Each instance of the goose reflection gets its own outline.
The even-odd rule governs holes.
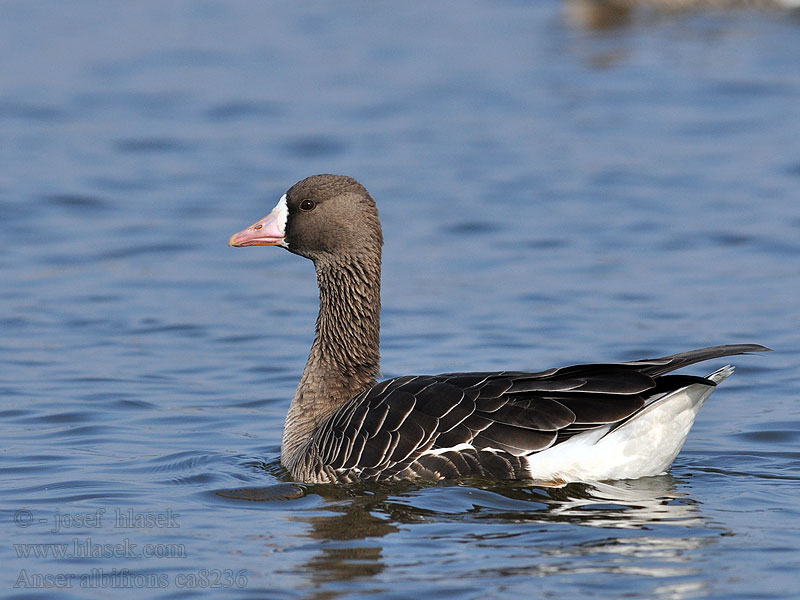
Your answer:
[[[676,480],[670,475],[609,483],[597,483],[581,486],[582,490],[566,491],[554,490],[548,512],[550,520],[566,520],[588,526],[629,529],[642,529],[654,524],[674,524],[689,527],[704,526],[704,521],[696,502],[685,493],[677,491]]]
[[[474,561],[473,574],[486,577],[543,576],[608,573],[653,579],[652,598],[685,598],[702,593],[702,577],[697,572],[695,559],[699,550],[714,543],[723,532],[701,513],[701,505],[679,489],[681,482],[670,475],[632,480],[550,487],[527,482],[472,481],[424,486],[405,482],[397,484],[361,484],[342,486],[283,484],[276,487],[284,497],[289,493],[319,498],[322,502],[309,508],[307,503],[287,518],[307,525],[304,535],[316,551],[303,567],[311,598],[316,585],[333,582],[372,581],[381,588],[381,573],[397,559],[391,558],[400,546],[406,559],[409,545],[420,544],[419,565],[439,560],[437,548],[451,547],[454,536]],[[238,497],[275,499],[275,492],[239,492]],[[508,564],[496,565],[496,559],[480,561],[484,553],[487,558],[502,554],[515,557]],[[579,533],[589,528],[598,533]],[[427,524],[435,527],[418,529]]]
[[[353,503],[346,502],[324,507],[323,511],[329,514],[297,516],[297,520],[309,524],[308,537],[319,543],[319,551],[306,563],[305,568],[311,589],[324,583],[341,582],[369,578],[379,575],[386,567],[381,539],[398,532],[400,528],[391,522],[372,514],[368,507],[357,502]],[[328,592],[318,597],[328,597]],[[311,594],[312,599],[319,596]]]
[[[662,14],[678,14],[703,11],[740,10],[745,9],[788,13],[800,9],[800,3],[796,0],[565,0],[563,5],[566,20],[570,25],[586,29],[602,29],[627,25],[631,23],[638,13]]]

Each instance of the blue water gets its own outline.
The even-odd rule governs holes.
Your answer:
[[[6,2],[0,8],[0,517],[0,585],[5,598],[63,597],[444,598],[799,598],[800,548],[800,20],[780,10],[636,12],[616,27],[594,30],[569,17],[559,2],[366,3],[138,2]],[[578,362],[628,360],[721,343],[758,342],[776,349],[769,355],[731,358],[738,370],[708,402],[670,475],[634,481],[549,488],[472,481],[431,486],[288,487],[278,460],[283,419],[312,339],[317,295],[311,263],[278,249],[227,249],[228,236],[266,214],[289,185],[315,172],[346,173],[363,181],[378,202],[385,231],[382,350],[384,375],[494,369],[539,369]],[[254,501],[229,496],[239,488],[256,488]],[[726,360],[687,370],[704,375]]]

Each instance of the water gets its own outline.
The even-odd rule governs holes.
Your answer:
[[[375,5],[197,2],[146,2],[3,2],[0,24],[0,375],[2,582],[5,597],[135,597],[382,598],[433,597],[794,598],[800,570],[800,406],[798,400],[800,261],[800,21],[783,11],[637,12],[624,26],[596,31],[569,21],[558,2]],[[771,355],[732,358],[738,372],[712,396],[669,475],[636,481],[552,488],[471,481],[431,486],[308,486],[290,498],[277,460],[282,421],[312,338],[317,293],[310,263],[278,249],[227,249],[227,236],[266,214],[289,185],[314,172],[341,172],[360,178],[378,200],[385,231],[382,352],[384,375],[491,369],[539,369],[578,362],[633,359],[719,343],[756,342],[775,348]],[[725,360],[688,370],[703,375]]]

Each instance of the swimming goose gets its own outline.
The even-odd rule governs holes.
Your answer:
[[[665,374],[696,362],[730,355],[769,350],[757,344],[717,346],[656,358],[616,364],[589,364],[555,368],[539,372],[483,372],[395,377],[378,383],[380,287],[382,232],[375,203],[365,188],[353,178],[336,175],[314,175],[292,185],[268,216],[230,237],[229,246],[279,246],[314,261],[320,302],[315,336],[307,362],[287,414],[281,448],[281,462],[297,481],[314,483],[421,478],[431,480],[472,476],[505,479],[532,479],[556,483],[635,478],[665,473],[679,452],[700,407],[717,385],[734,371],[726,366],[705,377]]]

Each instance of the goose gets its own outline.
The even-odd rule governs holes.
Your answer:
[[[637,478],[665,473],[681,449],[700,408],[715,387],[734,371],[728,365],[704,377],[667,373],[701,361],[770,349],[756,344],[714,346],[658,358],[611,364],[583,364],[532,372],[512,371],[455,373],[395,377],[378,383],[382,231],[376,204],[366,189],[352,177],[322,173],[300,180],[284,194],[269,215],[229,238],[229,246],[278,246],[313,261],[319,290],[319,307],[314,341],[286,417],[281,446],[281,463],[296,481],[308,483],[344,483],[411,479],[436,480],[467,477],[530,480],[559,484]]]

